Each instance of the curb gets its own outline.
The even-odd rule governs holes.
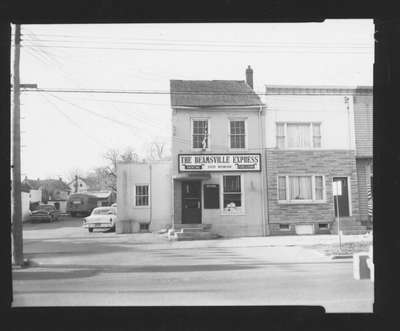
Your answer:
[[[349,259],[354,257],[351,255],[335,255],[330,258],[332,259]]]
[[[21,269],[26,268],[32,265],[31,260],[25,258],[22,265],[17,265],[13,263],[12,265],[12,269]]]

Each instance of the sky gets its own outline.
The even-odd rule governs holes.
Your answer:
[[[106,165],[103,153],[112,148],[122,151],[130,146],[144,159],[151,141],[170,142],[171,130],[170,121],[171,117],[169,79],[208,80],[245,80],[245,70],[249,64],[254,69],[254,90],[263,94],[266,85],[372,85],[373,80],[374,42],[374,25],[372,20],[328,20],[322,23],[257,23],[145,24],[21,25],[22,41],[20,65],[21,83],[34,83],[44,89],[86,89],[158,91],[164,94],[116,94],[43,92],[23,91],[21,97],[21,136],[22,142],[21,157],[22,177],[35,178],[67,178],[76,170],[83,176],[94,167]]]

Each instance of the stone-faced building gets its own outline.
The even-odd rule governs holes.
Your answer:
[[[291,86],[266,86],[266,153],[268,197],[267,207],[270,230],[271,234],[292,234],[335,233],[337,229],[337,215],[341,220],[342,230],[365,230],[359,223],[360,212],[359,206],[357,168],[356,164],[356,145],[354,129],[354,104],[353,99],[354,89],[341,87]],[[334,200],[333,185],[339,181],[339,194]]]
[[[265,199],[263,150],[265,117],[264,105],[252,87],[252,69],[248,68],[246,74],[246,81],[216,80],[207,81],[195,80],[170,80],[172,116],[172,170],[173,202],[172,211],[174,228],[195,226],[201,224],[209,227],[211,232],[227,237],[242,236],[263,236],[266,230],[265,217]]]
[[[354,111],[356,154],[356,162],[358,178],[358,192],[360,211],[360,220],[365,224],[369,224],[372,220],[372,190],[373,168],[373,91],[372,87],[358,87],[354,92]]]

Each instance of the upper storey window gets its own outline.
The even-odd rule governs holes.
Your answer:
[[[291,148],[295,149],[297,148],[301,149],[320,148],[321,146],[321,123],[293,123],[278,122],[276,125],[276,144],[277,148],[282,149]]]
[[[209,147],[209,123],[208,119],[196,119],[192,120],[192,148],[197,149],[208,149]]]
[[[244,149],[246,146],[246,136],[245,121],[243,120],[231,120],[230,123],[230,148],[235,149]]]

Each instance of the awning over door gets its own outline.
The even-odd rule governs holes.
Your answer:
[[[173,180],[181,181],[196,180],[207,180],[211,178],[211,175],[208,173],[187,173],[183,174],[180,174],[172,176]]]

